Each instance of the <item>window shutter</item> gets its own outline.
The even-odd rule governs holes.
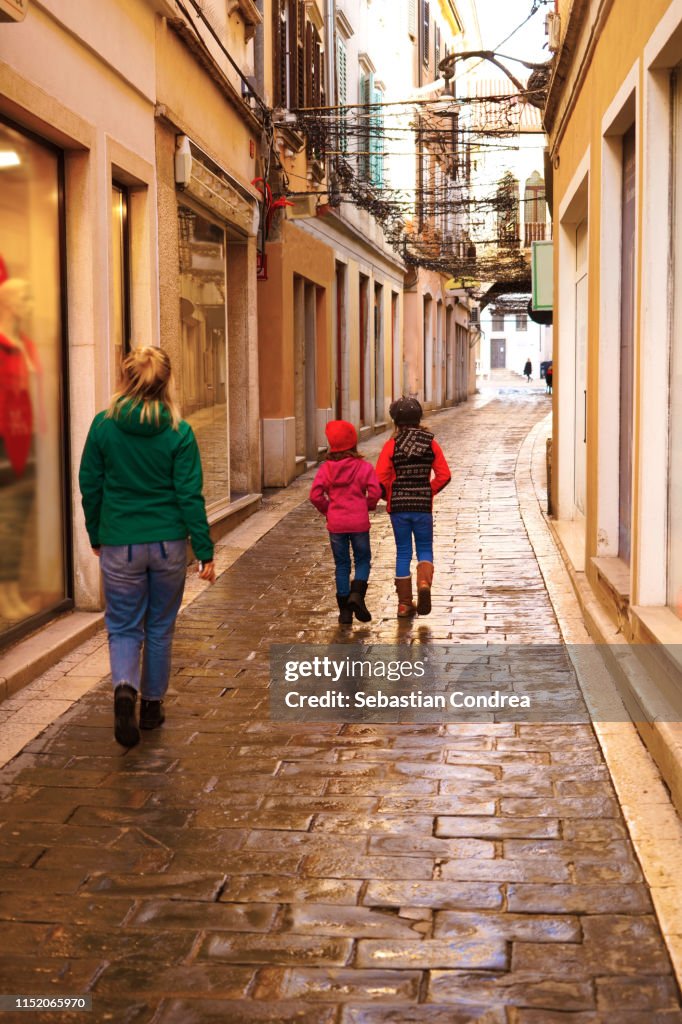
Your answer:
[[[298,106],[298,20],[299,0],[289,0],[288,7],[287,59],[288,63],[287,107],[292,109]]]
[[[278,101],[280,106],[284,107],[288,106],[287,84],[288,74],[287,33],[287,11],[282,4],[279,9],[278,30],[278,50],[276,58],[276,80],[279,90]]]
[[[339,106],[343,107],[347,102],[347,52],[345,44],[341,38],[337,39],[337,96],[336,101]],[[337,150],[345,157],[347,148],[347,134],[345,125],[346,113],[345,109],[340,111]]]
[[[434,27],[434,73],[438,75],[438,70],[441,58],[441,33],[440,26],[436,24]]]
[[[297,5],[296,32],[296,49],[297,53],[296,60],[297,71],[296,88],[297,97],[296,106],[301,107],[305,106],[306,86],[305,31],[305,0],[298,0]]]
[[[339,105],[345,105],[347,102],[347,51],[343,40],[339,38],[337,42],[337,89],[338,93],[337,100]]]
[[[360,153],[359,162],[359,169],[360,177],[366,181],[371,177],[371,159],[370,155],[372,142],[371,124],[372,120],[371,102],[373,90],[373,74],[362,74],[360,82],[360,101],[362,105],[361,116],[363,124],[362,130],[358,133]]]
[[[417,0],[408,0],[408,34],[412,39],[416,39],[418,30],[417,23]]]
[[[311,23],[307,22],[305,26],[305,74],[304,99],[303,106],[314,106],[314,50],[313,27]]]
[[[430,61],[430,0],[421,0],[422,6],[422,43],[423,63],[428,68]]]
[[[375,104],[371,121],[371,144],[370,149],[372,154],[371,158],[370,177],[373,184],[379,187],[383,186],[384,180],[384,160],[383,156],[384,144],[384,119],[382,105],[383,96],[382,91],[372,88],[372,102]]]

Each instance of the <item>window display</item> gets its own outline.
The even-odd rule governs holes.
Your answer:
[[[66,593],[62,399],[62,331],[60,263],[60,173],[59,154],[0,122],[0,638],[16,625],[63,603]]]
[[[204,493],[207,505],[230,498],[228,416],[226,302],[226,241],[224,228],[183,204],[179,209],[180,291],[180,310],[182,329],[182,415],[192,426],[200,448],[204,475]]]

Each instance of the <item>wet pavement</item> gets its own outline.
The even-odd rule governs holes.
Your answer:
[[[436,416],[430,421],[453,469],[453,483],[437,500],[433,614],[410,622],[395,620],[392,534],[385,512],[373,519],[373,574],[367,599],[374,621],[349,632],[337,626],[331,561],[323,521],[306,502],[293,510],[188,607],[179,622],[166,725],[126,753],[113,741],[109,689],[102,685],[86,695],[0,772],[4,816],[0,832],[0,915],[3,949],[0,992],[21,994],[92,994],[92,1014],[30,1014],[29,1019],[181,1024],[208,1021],[320,1024],[557,1024],[682,1022],[678,991],[662,935],[593,730],[589,725],[459,724],[386,725],[273,722],[268,714],[269,646],[275,643],[399,643],[408,645],[561,642],[561,633],[520,513],[513,474],[521,442],[549,408],[542,392],[509,388],[508,393]],[[2,1014],[0,1020],[27,1019],[24,1012]]]

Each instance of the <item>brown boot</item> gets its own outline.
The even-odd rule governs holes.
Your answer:
[[[402,618],[410,618],[416,614],[417,609],[413,602],[411,576],[406,577],[395,578],[395,586],[398,597],[398,604],[397,617]]]
[[[417,589],[418,593],[417,606],[418,615],[428,615],[431,611],[431,587],[433,579],[434,567],[433,563],[425,561],[421,561],[417,563]]]

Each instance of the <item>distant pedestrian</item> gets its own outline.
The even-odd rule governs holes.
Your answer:
[[[552,395],[553,383],[553,365],[551,361],[547,367],[545,374],[546,384],[546,392]]]
[[[369,511],[375,509],[382,492],[373,467],[357,451],[357,432],[352,423],[341,420],[328,422],[325,433],[329,442],[329,454],[317,472],[310,491],[310,501],[326,518],[332,552],[335,564],[336,592],[340,624],[352,625],[353,615],[361,622],[371,622],[371,615],[365,603],[371,566],[370,524]],[[354,563],[354,578],[351,583],[351,549]]]
[[[528,358],[525,364],[523,372],[526,377],[528,383],[532,378],[532,364],[530,358]]]
[[[112,399],[108,409],[94,417],[82,456],[79,479],[87,530],[94,553],[100,558],[114,695],[115,739],[124,746],[133,747],[140,739],[135,710],[137,697],[141,690],[139,727],[150,730],[164,723],[163,700],[169,683],[173,633],[185,585],[188,535],[200,564],[200,578],[215,582],[213,551],[202,493],[202,471],[198,447],[191,426],[181,419],[173,397],[170,358],[160,348],[136,348],[122,363],[122,386]]]
[[[404,618],[415,614],[428,615],[431,610],[431,588],[434,572],[432,504],[434,496],[450,482],[451,474],[445,458],[431,431],[421,424],[422,408],[417,399],[403,396],[392,404],[389,411],[395,425],[394,437],[385,444],[377,464],[377,474],[385,495],[396,542],[396,565],[395,586],[398,597],[398,618]],[[411,566],[413,551],[413,537],[417,556],[417,606],[413,601]]]

